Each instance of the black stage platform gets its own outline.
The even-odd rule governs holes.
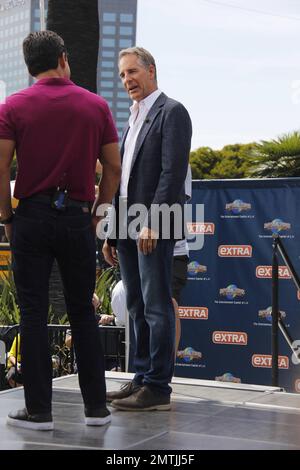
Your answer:
[[[8,411],[24,406],[23,388],[0,392],[0,449],[25,450],[29,449],[58,450],[68,449],[73,450],[129,450],[133,452],[140,450],[176,450],[251,449],[290,450],[300,449],[300,395],[284,393],[277,388],[248,385],[220,383],[209,381],[174,378],[172,401],[172,410],[168,412],[123,412],[112,409],[112,423],[102,427],[89,427],[84,424],[83,406],[76,375],[53,380],[53,397],[54,431],[33,431],[15,428],[6,425],[6,418]],[[107,386],[109,390],[118,389],[121,383],[131,378],[131,374],[107,372]]]

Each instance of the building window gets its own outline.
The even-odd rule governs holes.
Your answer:
[[[115,57],[115,53],[114,51],[104,50],[102,52],[102,56],[105,58],[111,58]]]
[[[129,113],[127,112],[118,112],[116,113],[117,117],[117,118],[121,118],[121,119],[123,118],[124,119],[128,118]]]
[[[133,28],[130,26],[126,27],[128,26],[120,26],[120,35],[127,36],[131,36],[133,33]]]
[[[103,97],[108,98],[113,98],[113,92],[111,91],[104,90],[101,94]]]
[[[115,39],[104,38],[102,41],[103,48],[104,47],[115,47]]]
[[[132,47],[132,40],[126,39],[120,39],[119,44],[119,45],[121,48],[125,48]]]
[[[104,88],[113,88],[114,86],[114,85],[113,81],[103,80],[100,81],[100,86]]]
[[[106,22],[115,22],[116,20],[116,14],[114,13],[104,13],[103,16],[103,20]]]
[[[119,108],[128,109],[129,107],[129,106],[128,102],[117,102],[117,108]]]
[[[111,71],[101,71],[101,77],[106,78],[112,78],[114,77],[114,73]]]
[[[133,15],[131,14],[120,14],[120,21],[123,23],[132,23],[133,21]]]
[[[128,100],[128,94],[125,92],[118,92],[117,95],[118,98],[127,98]]]
[[[102,67],[107,68],[113,68],[114,66],[114,62],[110,61],[102,61],[101,64]]]
[[[107,25],[105,26],[103,26],[103,31],[102,29],[103,34],[108,35],[112,35],[116,34],[116,28],[115,26]]]

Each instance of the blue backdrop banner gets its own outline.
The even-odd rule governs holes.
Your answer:
[[[285,179],[193,181],[193,220],[188,221],[189,233],[204,235],[204,248],[195,250],[191,242],[190,260],[187,285],[182,296],[180,310],[182,333],[176,360],[175,376],[254,384],[271,385],[271,333],[272,311],[271,307],[272,281],[272,235],[279,233],[297,272],[300,273],[300,226],[298,204],[300,197],[300,178]],[[280,258],[279,277],[279,310],[290,334],[294,340],[300,339],[300,312],[299,297],[288,270]],[[279,385],[292,392],[300,392],[300,366],[293,363],[291,351],[280,332],[279,337]],[[204,204],[204,220],[196,220],[196,206]]]

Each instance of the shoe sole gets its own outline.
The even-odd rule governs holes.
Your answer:
[[[8,417],[6,423],[11,426],[17,427],[25,429],[35,430],[42,431],[46,431],[53,430],[54,426],[53,422],[49,422],[39,423],[28,421],[23,420],[19,420],[12,418]]]
[[[112,403],[111,406],[116,409],[123,411],[132,411],[130,412],[137,411],[167,411],[171,410],[171,404],[160,405],[156,405],[148,407],[140,408],[133,408],[127,407],[120,405],[116,405]]]
[[[85,424],[89,426],[101,426],[107,424],[111,422],[111,415],[109,415],[103,418],[89,417],[87,417],[85,419]]]

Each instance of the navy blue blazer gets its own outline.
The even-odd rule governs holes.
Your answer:
[[[152,215],[150,209],[153,204],[166,204],[170,206],[177,202],[182,208],[185,201],[185,181],[188,165],[191,145],[192,129],[191,120],[187,111],[183,105],[161,93],[151,108],[145,119],[137,139],[133,157],[130,176],[128,184],[128,207],[134,204],[144,204],[149,211],[142,226],[150,227]],[[124,133],[121,143],[121,158],[123,159],[125,142],[129,129],[129,125]],[[119,189],[115,198],[115,205],[117,218],[116,223],[118,228]],[[113,246],[115,243],[110,238],[109,243]]]

